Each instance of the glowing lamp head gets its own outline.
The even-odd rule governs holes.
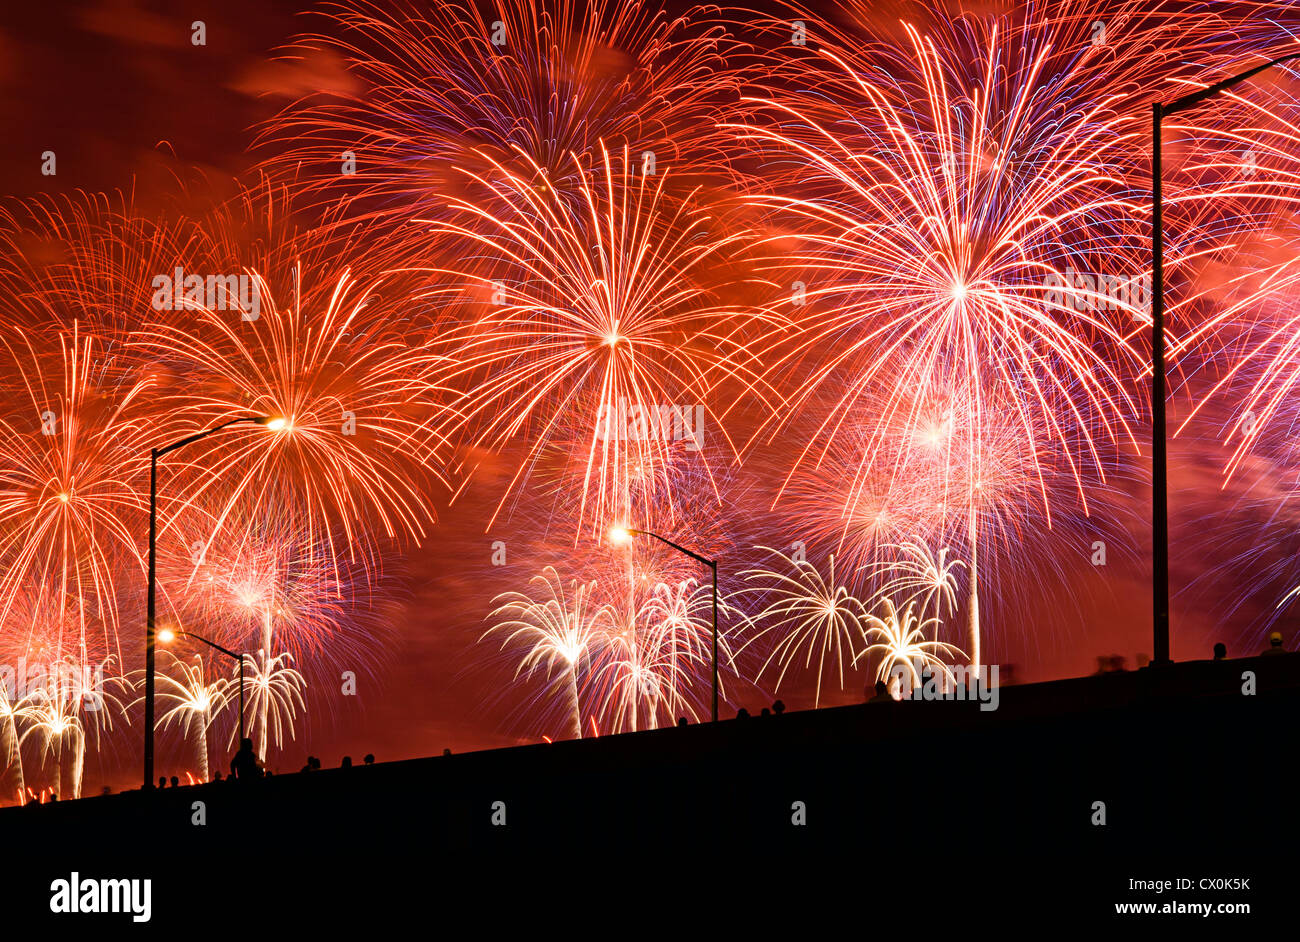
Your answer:
[[[288,418],[277,416],[269,416],[259,419],[259,423],[272,432],[276,432],[287,429],[290,425]]]
[[[616,545],[621,545],[627,543],[630,539],[632,534],[626,526],[616,525],[609,528],[608,534],[610,541]]]
[[[175,638],[175,632],[169,628],[162,628],[157,634],[158,641],[164,644],[171,643]]]

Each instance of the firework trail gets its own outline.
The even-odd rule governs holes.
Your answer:
[[[584,659],[590,660],[591,648],[610,617],[605,607],[593,602],[595,582],[581,584],[573,580],[567,593],[560,575],[548,565],[541,574],[529,580],[537,596],[510,591],[497,596],[491,616],[496,622],[483,637],[503,635],[500,648],[519,648],[521,652],[515,678],[523,676],[529,679],[540,670],[550,688],[557,666],[567,702],[569,738],[582,738],[582,717],[579,696],[579,672]]]
[[[987,451],[989,439],[1013,433],[1041,498],[1037,514],[1049,523],[1054,493],[1070,491],[1087,514],[1086,483],[1104,478],[1117,450],[1138,448],[1132,428],[1141,403],[1133,398],[1143,360],[1133,341],[1146,315],[1138,285],[1145,237],[1136,202],[1141,166],[1137,149],[1124,146],[1132,120],[1118,111],[1120,93],[1078,98],[1069,78],[1081,69],[1088,89],[1097,84],[1086,62],[1064,72],[1048,28],[1027,31],[995,18],[962,17],[926,31],[904,23],[900,40],[855,42],[837,34],[799,63],[818,70],[818,94],[772,93],[747,99],[755,117],[735,129],[742,139],[781,155],[789,169],[771,190],[752,197],[784,230],[773,242],[798,246],[773,263],[807,284],[790,322],[765,353],[778,371],[800,367],[806,378],[778,416],[812,411],[823,418],[794,461],[789,483],[833,454],[837,438],[866,442],[854,484],[903,481],[920,442],[901,445],[894,436],[925,430],[938,403],[955,412],[945,456],[961,461],[961,475],[937,482],[943,517],[964,505],[969,573],[970,656],[979,662],[978,551],[984,543],[978,493],[999,464]],[[1074,271],[1103,273],[1082,287]],[[879,389],[895,391],[880,403]]]
[[[550,442],[577,422],[586,472],[581,491],[581,523],[590,535],[601,533],[634,496],[628,492],[637,471],[668,463],[672,444],[692,434],[700,411],[721,440],[713,447],[732,448],[710,398],[714,385],[725,380],[761,393],[765,388],[746,343],[761,319],[745,307],[726,302],[722,283],[746,277],[730,273],[728,256],[743,240],[743,232],[718,233],[706,208],[665,192],[666,173],[653,177],[635,174],[603,148],[597,168],[577,167],[579,199],[569,202],[494,163],[494,177],[477,179],[496,193],[505,208],[496,214],[476,204],[457,202],[463,222],[428,221],[434,230],[465,242],[472,262],[458,269],[431,269],[428,274],[439,281],[426,294],[470,309],[461,328],[446,336],[447,362],[455,366],[440,382],[463,391],[453,410],[470,446],[497,450],[519,435],[531,445],[511,487],[519,484]]]
[[[378,539],[421,538],[433,516],[429,491],[440,479],[436,454],[441,444],[430,430],[439,423],[440,397],[430,378],[434,360],[421,345],[410,345],[374,284],[364,284],[325,253],[339,245],[302,243],[275,215],[283,200],[275,189],[251,191],[216,215],[214,246],[190,268],[243,273],[252,291],[200,299],[186,294],[131,339],[136,356],[158,359],[187,380],[168,390],[166,406],[195,431],[241,415],[262,414],[286,419],[285,427],[271,435],[227,433],[190,446],[175,473],[187,475],[190,484],[183,492],[196,499],[217,488],[232,508],[237,502],[264,503],[290,488],[298,493],[315,541],[327,542],[335,559],[362,559]]]
[[[913,540],[891,547],[893,559],[877,566],[874,575],[884,577],[885,581],[879,592],[880,596],[892,599],[901,596],[909,606],[919,600],[920,608],[918,618],[921,624],[942,624],[945,613],[950,616],[957,610],[957,573],[965,564],[955,557],[949,557],[950,547],[943,547],[935,551],[919,540]]]
[[[907,669],[911,685],[916,688],[921,678],[916,664],[921,664],[923,668],[936,668],[948,684],[955,683],[955,677],[939,655],[964,656],[960,649],[942,642],[924,640],[926,632],[937,627],[937,619],[923,620],[914,612],[912,602],[900,613],[889,598],[881,598],[879,603],[883,611],[883,617],[867,614],[863,623],[865,638],[875,642],[866,646],[854,660],[855,667],[859,657],[868,658],[874,653],[879,653],[881,657],[876,675],[878,681],[883,681],[897,670]]]
[[[725,63],[726,33],[719,25],[696,27],[691,16],[671,17],[655,2],[511,0],[485,18],[478,5],[457,0],[434,7],[356,1],[330,10],[334,34],[302,36],[296,54],[346,62],[350,85],[329,96],[311,95],[287,108],[263,129],[262,141],[275,147],[263,167],[271,174],[306,172],[306,192],[345,207],[345,215],[375,230],[398,233],[388,254],[391,260],[428,258],[429,233],[409,224],[412,219],[441,215],[446,192],[480,203],[500,195],[460,170],[491,177],[498,163],[533,186],[565,190],[578,184],[584,165],[598,163],[600,145],[627,150],[653,174],[664,168],[711,168],[727,161],[714,120],[718,107],[736,99],[737,76]],[[346,153],[355,155],[355,172],[342,171]]]
[[[766,547],[759,547],[781,560],[777,568],[764,567],[745,570],[740,576],[749,584],[733,593],[733,597],[756,596],[761,599],[762,608],[750,620],[755,625],[745,646],[754,644],[771,635],[771,650],[760,671],[765,672],[774,660],[781,666],[774,687],[779,690],[789,670],[802,657],[805,670],[816,660],[815,705],[819,705],[824,675],[829,670],[835,670],[839,689],[844,689],[844,664],[853,662],[859,644],[864,636],[865,608],[850,586],[837,577],[834,555],[830,557],[826,576],[808,559]]]
[[[292,667],[293,657],[288,651],[272,656],[265,650],[258,650],[256,659],[251,659],[245,670],[246,709],[256,717],[254,725],[259,760],[265,762],[268,749],[273,742],[276,749],[282,749],[286,729],[291,740],[295,736],[294,719],[306,706],[304,695],[306,682],[301,674]],[[233,745],[238,726],[232,727],[228,745]],[[234,670],[232,684],[238,686],[238,666]]]
[[[121,677],[104,677],[104,670],[111,665],[111,661],[92,666],[72,658],[51,662],[49,670],[16,708],[16,715],[25,727],[19,741],[19,748],[33,735],[39,740],[42,758],[53,753],[56,772],[55,786],[61,796],[81,797],[87,733],[93,735],[97,744],[102,730],[112,728],[112,707],[124,713],[121,701],[113,691],[126,688],[127,682]],[[65,764],[65,752],[70,756]]]
[[[7,781],[11,768],[17,793],[20,797],[25,794],[26,787],[17,724],[21,700],[18,705],[11,699],[8,682],[0,682],[0,752],[3,756],[3,776],[0,781]],[[2,794],[9,794],[10,790],[6,787]]]
[[[310,529],[287,497],[266,507],[241,507],[223,517],[195,502],[186,504],[181,515],[168,521],[160,581],[167,604],[181,623],[201,626],[205,633],[236,652],[248,652],[250,665],[258,659],[262,671],[272,670],[269,661],[279,651],[290,656],[293,664],[322,681],[338,676],[337,667],[376,669],[384,639],[368,602],[376,588],[374,575],[360,566],[347,567],[331,558],[329,546],[322,540],[312,543]],[[255,715],[259,753],[263,759],[272,730],[269,714],[274,698],[260,697]]]
[[[147,517],[147,497],[141,494],[142,480],[147,490],[148,454],[157,433],[148,401],[153,386],[145,379],[124,380],[107,364],[102,347],[76,323],[67,330],[26,331],[0,327],[0,379],[4,392],[0,415],[0,572],[0,623],[10,627],[12,607],[24,591],[38,587],[57,596],[68,617],[59,620],[58,652],[85,660],[90,649],[106,648],[120,657],[118,645],[120,579],[127,573],[143,573],[138,536]]]
[[[229,687],[235,686],[228,679],[220,677],[208,681],[202,656],[195,654],[193,664],[173,655],[171,661],[177,676],[164,672],[157,673],[158,697],[166,704],[170,704],[159,719],[159,725],[164,729],[175,723],[184,731],[186,738],[192,738],[201,782],[209,781],[209,747],[208,730],[219,715],[230,703]]]

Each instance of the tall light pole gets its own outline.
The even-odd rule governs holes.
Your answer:
[[[1300,58],[1300,53],[1293,53],[1265,63],[1213,85],[1182,97],[1168,104],[1153,103],[1152,172],[1152,359],[1153,371],[1152,386],[1153,536],[1153,599],[1154,665],[1170,664],[1169,597],[1169,566],[1166,398],[1166,371],[1165,367],[1161,140],[1163,118],[1189,109],[1239,83],[1271,67]]]
[[[193,638],[237,661],[239,669],[239,737],[241,745],[245,737],[244,698],[245,673],[244,668],[244,653],[237,654],[210,640],[190,631],[180,631],[181,635]],[[164,629],[156,635],[160,641],[168,644],[177,634],[169,629]]]
[[[151,450],[147,611],[145,685],[144,789],[153,789],[154,754],[155,690],[156,532],[157,502],[157,462],[159,458],[177,449],[200,440],[221,430],[240,423],[259,424],[275,432],[287,426],[287,419],[270,416],[246,416],[233,419],[163,447]]]
[[[718,722],[719,686],[718,657],[718,607],[717,562],[700,555],[656,533],[614,525],[609,532],[610,539],[616,543],[624,542],[634,535],[644,535],[654,538],[693,559],[709,567],[711,571],[712,585],[712,722]]]

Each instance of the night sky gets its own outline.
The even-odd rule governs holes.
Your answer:
[[[135,213],[194,211],[227,197],[276,155],[277,141],[256,143],[258,128],[306,93],[365,94],[338,54],[321,51],[280,56],[296,35],[335,29],[328,20],[285,0],[155,3],[136,0],[13,5],[0,28],[0,126],[7,130],[0,160],[3,196],[21,201],[45,194],[130,193]],[[537,742],[545,725],[527,706],[540,686],[512,683],[513,665],[479,642],[496,594],[518,589],[547,562],[564,559],[566,581],[606,564],[612,551],[599,540],[540,536],[553,485],[542,472],[519,497],[500,504],[527,453],[515,444],[495,452],[460,445],[461,473],[430,496],[438,520],[422,540],[401,540],[383,551],[382,651],[361,678],[358,698],[336,698],[314,688],[303,728],[268,764],[282,772],[297,771],[309,753],[335,767],[343,755],[387,760]],[[1086,517],[1065,501],[1050,532],[1037,513],[1016,531],[987,575],[985,662],[1013,666],[1016,683],[1093,673],[1099,656],[1121,654],[1131,670],[1151,649],[1149,412],[1143,405],[1133,428],[1142,453],[1121,449],[1107,457],[1108,482]],[[1208,657],[1214,641],[1224,641],[1233,655],[1255,653],[1272,627],[1282,627],[1292,650],[1293,612],[1277,606],[1296,581],[1288,420],[1279,419],[1278,446],[1257,451],[1226,484],[1224,430],[1236,417],[1232,402],[1210,397],[1195,419],[1170,445],[1171,557],[1173,656],[1177,661]],[[724,593],[739,587],[739,572],[761,556],[754,546],[788,546],[800,526],[776,500],[803,424],[784,434],[759,436],[745,451],[743,466],[726,471],[729,500],[708,525],[727,532],[719,567]],[[138,780],[138,717],[88,752],[85,793]],[[777,690],[775,669],[738,686],[724,716],[745,705],[753,713],[779,695],[791,709],[813,708],[817,680],[811,670],[792,669]],[[1176,366],[1169,427],[1174,430],[1228,368],[1221,352]],[[1260,245],[1221,252],[1195,274],[1202,289],[1252,270]],[[861,663],[847,672],[843,689],[822,683],[821,706],[861,701],[869,673]],[[133,600],[123,611],[123,649],[138,658],[144,615]],[[737,438],[749,440],[767,415],[742,409],[731,417]],[[175,736],[161,738],[160,773],[178,771],[180,747]],[[908,7],[880,9],[877,35],[903,35],[896,22]],[[1265,248],[1295,258],[1298,245],[1281,225]],[[998,3],[950,5],[987,18],[1006,12]],[[1300,25],[1300,13],[1277,25],[1276,50]],[[1253,33],[1238,58],[1251,65],[1264,43]],[[1294,87],[1288,75],[1266,86],[1272,102]],[[207,45],[191,45],[190,23],[206,22]],[[57,176],[41,175],[41,153],[57,153]],[[1107,541],[1107,565],[1093,565],[1093,539]],[[507,565],[492,566],[493,542],[505,541]],[[1192,159],[1172,144],[1170,161]],[[1146,337],[1135,333],[1134,348],[1146,351]]]

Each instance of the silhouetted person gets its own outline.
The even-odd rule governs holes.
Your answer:
[[[1125,663],[1125,659],[1122,655],[1114,654],[1109,657],[1109,668],[1111,672],[1122,672],[1126,670]]]
[[[890,694],[888,684],[882,680],[877,680],[874,686],[874,695],[867,702],[871,703],[884,702],[893,702],[893,698]]]
[[[161,789],[166,787],[167,780],[165,776],[160,776],[159,781],[159,788]]]
[[[771,715],[771,710],[767,707],[763,707],[760,712],[760,717],[767,717]]]
[[[747,709],[742,707],[738,710],[736,718],[739,719],[747,719],[751,717]]]
[[[772,706],[772,710],[775,715],[782,715],[786,708],[782,700],[777,699]]]
[[[677,721],[677,727],[683,727],[687,726],[689,721],[686,716],[680,716]]]
[[[1095,673],[1099,675],[1109,672],[1109,659],[1103,655],[1099,655],[1097,658],[1098,669]]]
[[[1213,653],[1214,660],[1218,661],[1226,659],[1227,655],[1226,645],[1221,642],[1214,644]]]
[[[449,747],[445,747],[443,751],[443,756],[448,757],[452,755],[452,751]]]
[[[353,764],[350,756],[344,756],[341,763],[341,768],[347,769],[352,768]]]
[[[215,773],[215,777],[214,781],[219,782],[223,781],[223,773],[219,768]]]
[[[181,780],[179,775],[172,775],[172,788],[181,788]]]
[[[1284,654],[1282,634],[1279,632],[1275,631],[1270,633],[1268,638],[1269,644],[1268,648],[1263,651],[1261,655],[1273,655]]]
[[[262,773],[257,757],[253,750],[251,738],[243,738],[238,751],[231,761],[231,767],[232,777],[241,780],[250,780],[261,777]]]
[[[57,802],[59,799],[57,793],[51,793],[50,798],[50,803]]]
[[[372,766],[375,762],[375,756],[372,754],[367,754],[363,759],[363,763],[367,766]]]

